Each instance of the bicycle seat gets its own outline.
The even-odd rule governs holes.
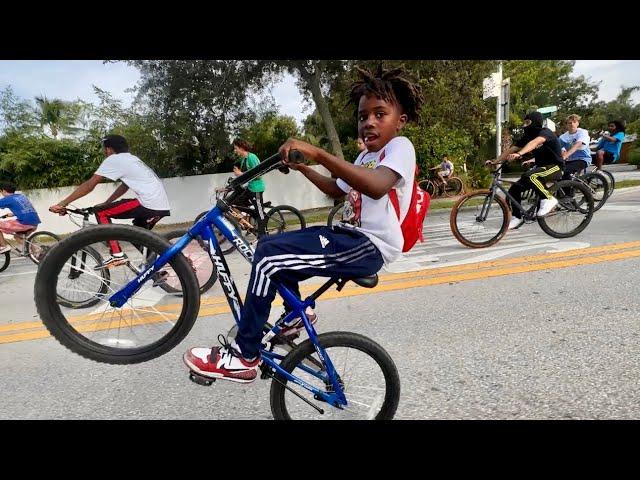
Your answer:
[[[273,202],[269,201],[267,202],[263,202],[263,207],[271,207],[272,203]]]
[[[378,276],[379,275],[375,274],[370,276],[357,278],[349,278],[345,280],[351,281],[364,288],[374,288],[378,283]]]

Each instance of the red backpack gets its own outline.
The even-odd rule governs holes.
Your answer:
[[[404,242],[402,251],[407,252],[414,246],[417,241],[423,242],[423,223],[430,205],[430,194],[419,187],[416,180],[414,179],[410,204],[406,215],[401,224],[401,229],[403,234]],[[400,217],[400,207],[396,189],[392,189],[389,193],[389,197],[399,219]],[[418,174],[418,167],[416,164],[416,178]]]

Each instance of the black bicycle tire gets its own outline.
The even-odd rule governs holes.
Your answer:
[[[29,243],[34,238],[40,236],[47,236],[51,237],[56,240],[56,243],[60,241],[60,237],[52,232],[44,231],[37,231],[27,236],[25,242]],[[28,257],[34,264],[38,265],[42,259],[38,260],[34,258],[29,249],[28,250]],[[46,252],[45,255],[46,257]]]
[[[214,285],[217,280],[217,270],[214,264],[211,261],[212,265],[212,274],[203,285],[199,285],[199,290],[201,294],[205,293]],[[175,238],[179,238],[183,236],[187,233],[188,229],[180,229],[171,231],[162,235],[165,239],[171,243],[171,240]],[[181,291],[174,288],[165,283],[160,285],[160,289],[161,288],[168,293],[178,293]],[[206,252],[208,251],[206,247],[202,242],[198,242],[201,248]]]
[[[601,169],[596,172],[602,174],[608,180],[609,186],[609,191],[608,196],[610,197],[613,193],[615,189],[615,179],[612,173],[606,170],[602,169]]]
[[[446,196],[456,196],[460,194],[463,190],[464,186],[462,180],[458,177],[451,177],[446,180],[447,183],[443,191]],[[447,186],[448,188],[450,182],[454,183],[459,186],[459,188],[455,190],[455,193],[447,192]]]
[[[429,193],[430,197],[435,197],[435,187],[436,189],[434,182],[428,179],[426,179],[419,182],[418,185],[421,189]]]
[[[230,242],[225,237],[225,241],[220,243],[221,251],[224,255],[232,252],[236,248],[234,244]],[[240,226],[235,219],[227,215],[225,217],[229,222],[233,224],[237,231],[242,235],[242,230]],[[199,214],[195,219],[194,223],[200,220],[209,211],[206,211]],[[206,247],[201,237],[198,237],[197,240],[205,249]],[[213,230],[214,234],[219,231],[216,227],[212,225]],[[227,247],[224,247],[225,242],[231,244]],[[221,231],[220,235],[216,237],[222,237]]]
[[[584,175],[579,179],[583,181],[588,184],[590,178],[597,178],[601,179],[604,183],[604,193],[602,199],[596,202],[595,196],[594,199],[594,212],[599,210],[606,202],[610,196],[609,191],[609,183],[604,175],[596,172],[592,172]]]
[[[300,230],[307,228],[306,227],[306,221],[304,217],[300,211],[293,207],[288,205],[278,205],[267,212],[265,216],[265,229],[268,224],[269,218],[277,212],[281,212],[287,210],[294,214],[298,218],[300,225]],[[285,228],[286,231],[286,225]]]
[[[451,210],[450,219],[450,227],[455,238],[462,244],[471,248],[485,248],[498,243],[507,232],[511,216],[511,212],[504,199],[495,194],[493,198],[499,205],[503,213],[503,223],[501,228],[496,235],[486,242],[473,242],[464,237],[458,228],[456,219],[460,208],[467,200],[475,196],[481,196],[485,197],[491,194],[489,190],[478,190],[464,195],[459,199]]]
[[[336,346],[342,346],[355,348],[372,357],[380,367],[385,378],[386,385],[385,399],[376,420],[389,420],[393,418],[398,407],[400,396],[400,380],[396,366],[391,357],[381,346],[372,340],[362,335],[344,331],[323,333],[318,336],[318,342],[325,348],[330,348]],[[276,375],[277,380],[272,380],[270,392],[270,401],[272,413],[275,420],[290,420],[285,403],[285,388],[283,384],[287,383],[287,379],[280,375]],[[280,365],[285,371],[291,373],[297,365],[309,355],[317,353],[312,341],[308,339],[301,343],[284,358]],[[347,402],[349,398],[347,393]]]
[[[100,300],[100,298],[95,298],[85,302],[72,302],[63,298],[57,293],[57,300],[59,304],[68,308],[78,309],[81,308],[88,308],[97,304]],[[100,273],[103,277],[103,281],[101,284],[101,289],[96,293],[102,295],[107,292],[110,281],[110,274],[109,269],[101,269]],[[103,263],[103,258],[98,251],[91,247],[84,247],[84,249],[92,255],[96,261],[97,266]]]
[[[7,269],[9,266],[11,262],[11,257],[10,252],[5,252],[3,256],[4,256],[4,262],[0,268],[0,272],[1,272]]]
[[[333,225],[335,216],[337,215],[340,210],[344,208],[345,204],[345,202],[340,202],[340,203],[336,205],[330,210],[327,221],[327,226],[332,227]]]
[[[552,185],[549,189],[549,193],[555,194],[560,187],[567,187],[579,189],[585,197],[589,206],[589,211],[587,214],[586,219],[581,222],[579,226],[575,229],[567,233],[560,233],[555,231],[547,224],[546,217],[537,217],[538,223],[543,231],[554,238],[568,238],[576,236],[584,230],[589,224],[593,217],[594,209],[594,203],[590,188],[578,181],[572,180],[561,180]]]
[[[143,362],[156,358],[174,348],[190,331],[197,317],[200,305],[200,298],[197,281],[189,264],[182,254],[176,255],[170,263],[182,281],[185,303],[173,328],[164,336],[151,344],[137,348],[133,352],[117,349],[96,343],[84,337],[71,327],[62,313],[56,299],[57,281],[52,281],[60,271],[67,257],[84,247],[92,244],[112,240],[125,240],[137,245],[149,246],[158,251],[164,251],[171,246],[164,238],[147,230],[127,225],[112,224],[88,227],[75,233],[57,244],[42,261],[36,275],[34,294],[37,311],[49,333],[60,343],[71,351],[86,358],[102,363],[117,364],[131,364]]]

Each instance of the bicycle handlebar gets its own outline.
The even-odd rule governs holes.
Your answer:
[[[247,183],[259,176],[263,175],[276,168],[281,169],[284,173],[288,173],[288,167],[282,163],[280,152],[268,158],[255,167],[247,171],[234,179],[229,183],[228,187],[234,190]],[[302,153],[297,150],[291,150],[289,153],[289,162],[294,163],[300,163],[304,161],[304,157]]]

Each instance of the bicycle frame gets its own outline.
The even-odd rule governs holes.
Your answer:
[[[273,282],[279,294],[292,310],[263,337],[263,347],[260,351],[263,363],[288,380],[295,383],[314,394],[315,399],[324,401],[338,409],[348,404],[334,366],[319,342],[317,333],[305,313],[307,307],[315,307],[315,300],[333,284],[338,283],[337,279],[330,279],[317,291],[303,301],[283,285]],[[111,307],[122,307],[151,277],[178,254],[193,240],[199,236],[209,246],[208,253],[217,270],[217,274],[237,325],[240,321],[242,305],[238,291],[216,237],[213,231],[214,226],[231,242],[235,245],[244,258],[252,262],[254,253],[253,249],[224,216],[224,212],[230,208],[231,201],[237,190],[226,200],[220,199],[212,209],[189,229],[187,233],[155,260],[153,264],[140,272],[138,276],[109,298]],[[279,362],[285,357],[267,349],[269,340],[279,333],[281,328],[278,324],[290,322],[297,317],[301,318],[309,337],[322,363],[326,368],[326,372],[318,372],[302,364],[297,367],[323,381],[325,385],[334,387],[331,392],[320,390],[281,368]],[[236,178],[230,185],[232,189],[249,181],[252,177],[264,174],[266,170],[277,169],[281,159],[278,154],[271,157],[253,169]]]
[[[502,191],[506,197],[510,200],[512,205],[519,209],[520,211],[527,220],[531,220],[533,219],[524,208],[502,185],[501,172],[502,166],[500,166],[494,174],[494,178],[489,189],[491,195],[485,199],[481,212],[478,218],[479,221],[485,221],[489,212],[489,207],[496,194],[496,189]]]

